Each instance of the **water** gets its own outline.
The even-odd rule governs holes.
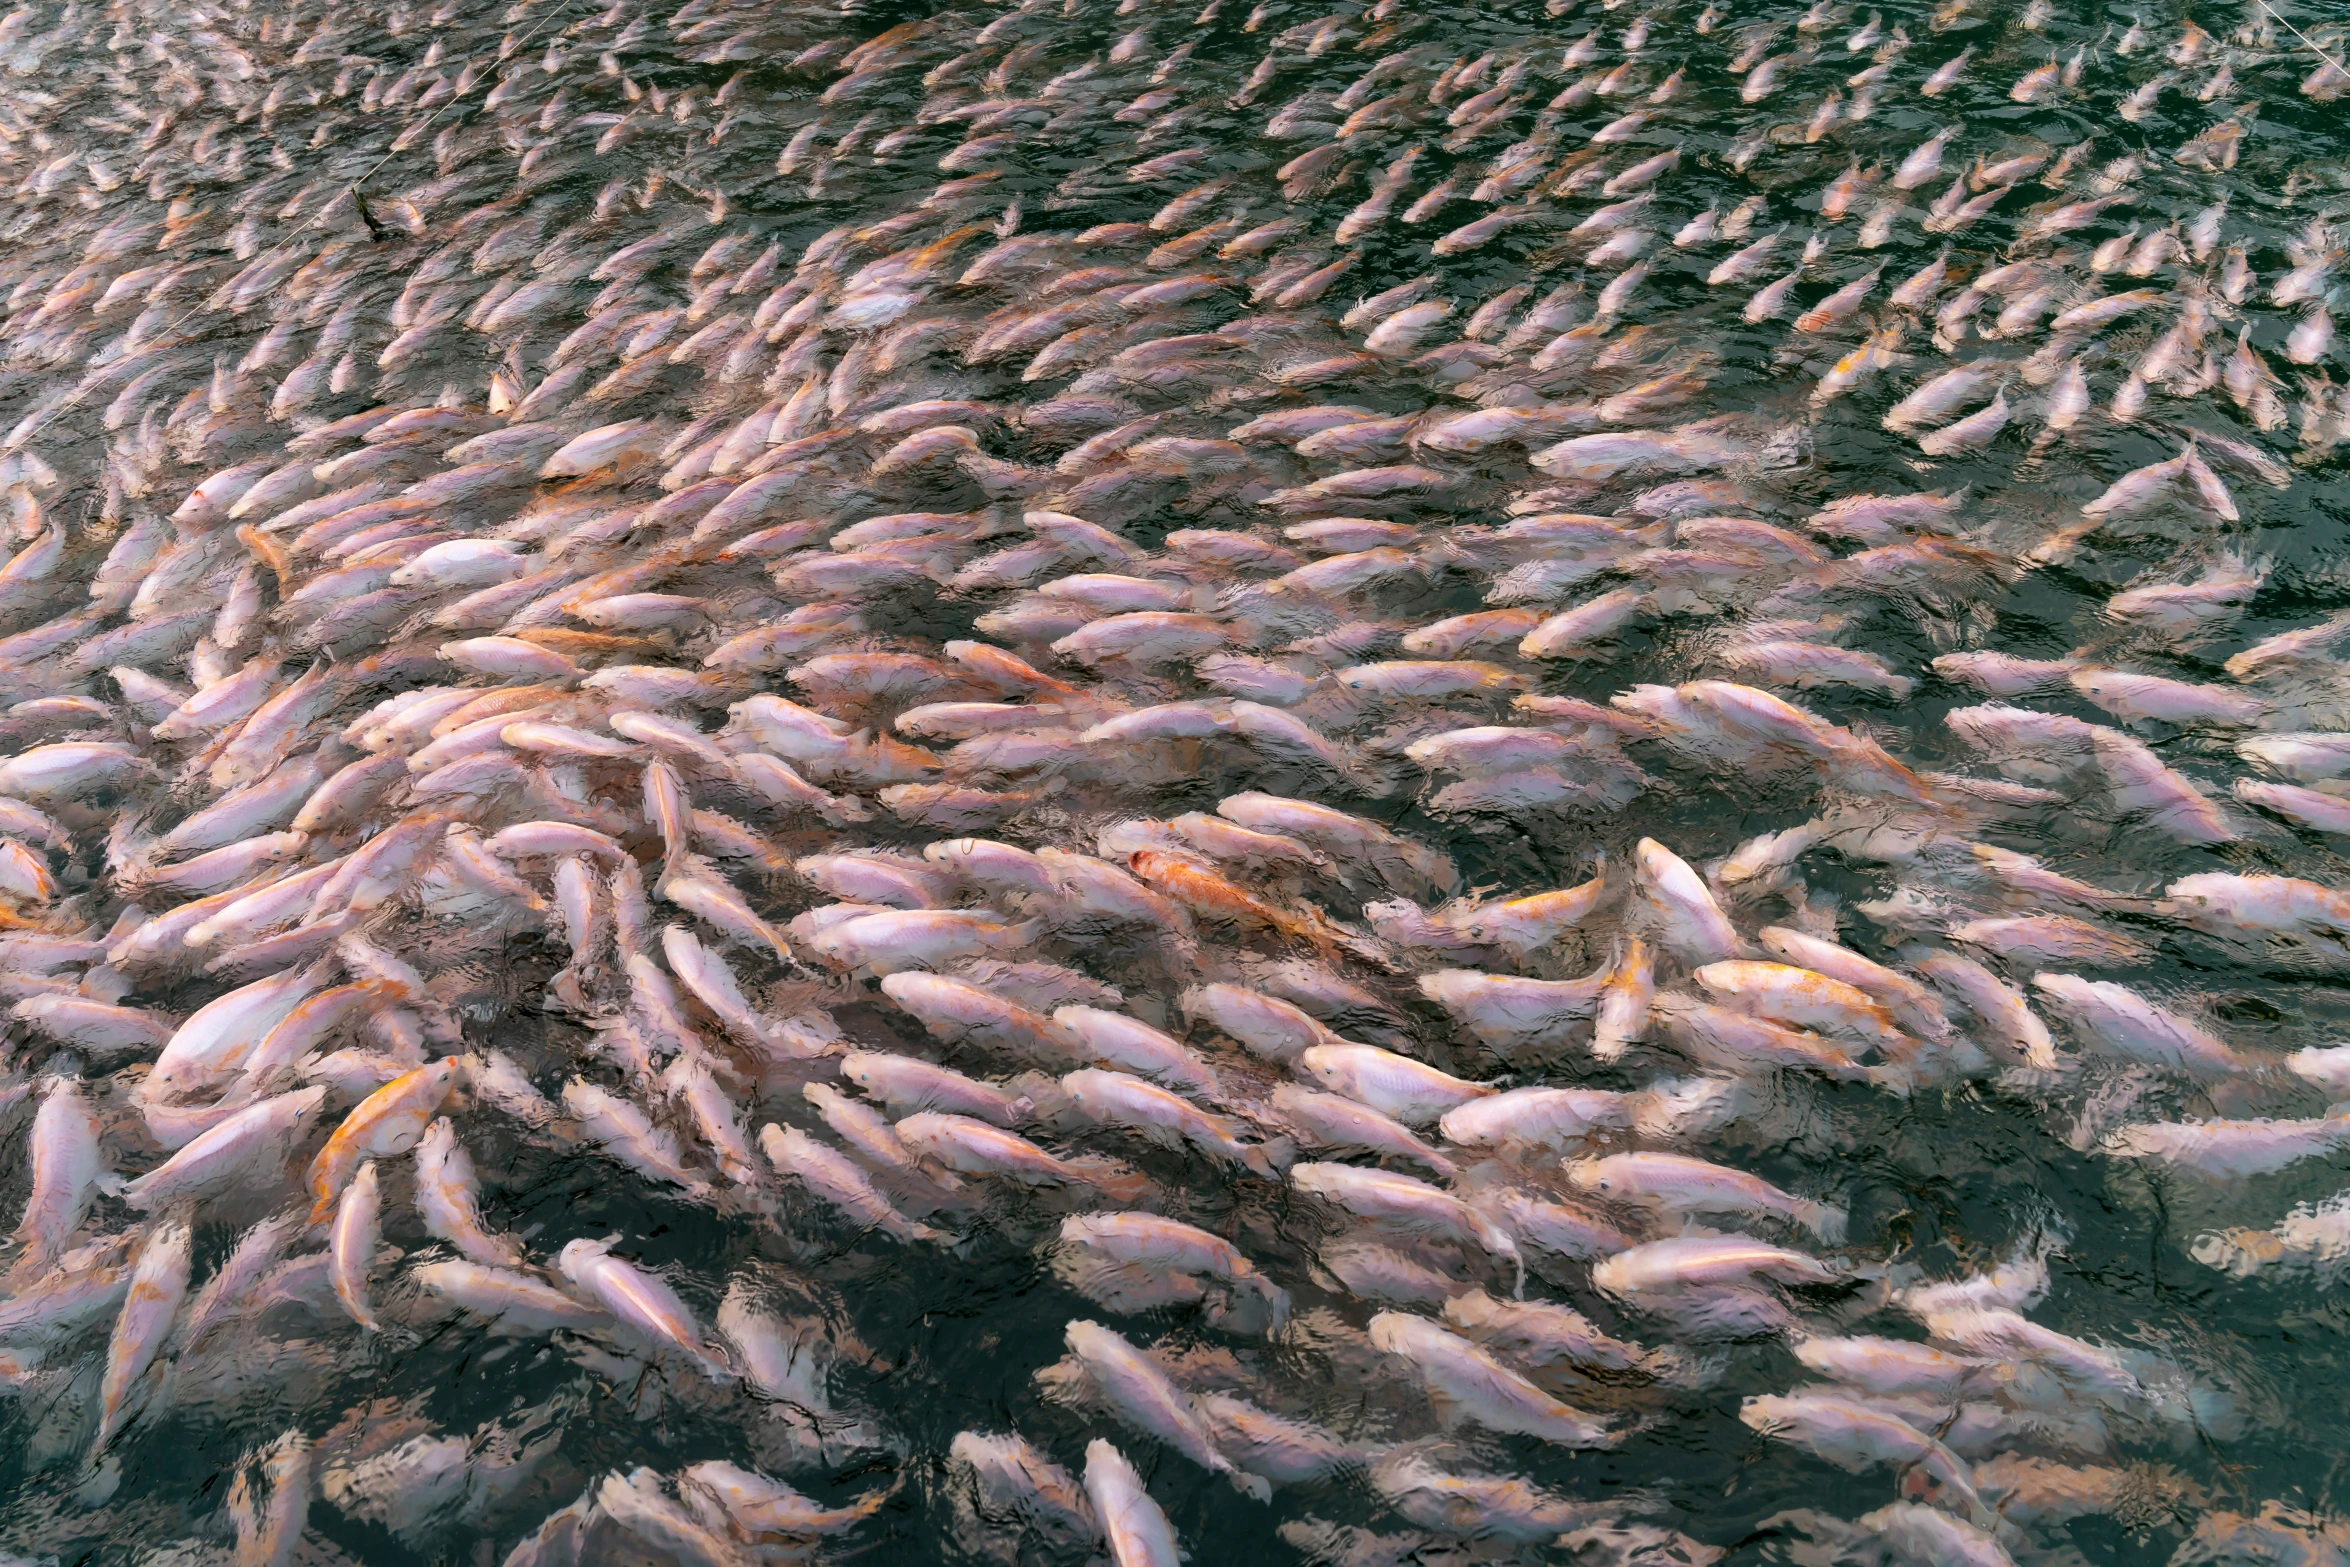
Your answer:
[[[283,459],[296,429],[372,405],[477,407],[539,386],[562,337],[594,310],[589,258],[673,232],[637,303],[683,307],[705,247],[749,235],[712,273],[739,272],[773,239],[786,280],[810,241],[935,203],[902,239],[877,240],[846,269],[959,224],[1068,233],[1148,219],[1194,186],[1231,183],[1192,221],[1115,249],[1139,281],[1210,269],[1246,286],[1265,266],[1360,256],[1318,301],[1295,306],[1297,352],[1244,352],[1176,388],[1125,388],[1154,433],[1210,437],[1279,406],[1357,403],[1383,415],[1478,393],[1576,405],[1675,369],[1704,381],[1663,422],[1723,415],[1761,448],[1702,509],[1800,531],[1821,504],[1860,492],[1964,494],[1953,527],[1997,558],[1914,592],[1846,592],[1806,602],[1847,617],[1832,636],[1920,682],[1907,699],[1836,686],[1784,690],[1830,721],[1873,736],[1917,772],[1989,773],[1941,721],[1983,699],[1926,672],[1937,655],[1976,647],[2198,681],[2263,636],[2314,623],[2343,605],[2341,465],[2298,425],[2262,430],[2221,384],[2106,413],[2126,370],[2241,245],[2260,279],[2209,343],[2216,372],[2238,328],[2302,394],[2283,359],[2299,310],[2267,293],[2312,221],[2338,221],[2347,173],[2339,107],[2296,86],[2318,63],[2258,7],[2196,16],[2214,37],[2196,61],[2170,65],[2180,8],[2063,6],[2039,28],[1889,5],[1883,27],[1907,30],[1872,115],[1803,130],[1872,58],[1844,43],[1874,8],[1801,31],[1798,7],[1649,11],[1638,88],[1559,107],[1551,123],[1565,155],[1682,71],[1679,93],[1609,159],[1615,172],[1677,144],[1680,166],[1657,179],[1650,270],[1604,343],[1614,366],[1542,376],[1535,337],[1466,389],[1440,368],[1365,363],[1305,391],[1271,386],[1270,364],[1361,345],[1327,319],[1373,293],[1433,272],[1433,349],[1504,288],[1585,280],[1583,321],[1611,272],[1566,230],[1611,196],[1565,193],[1489,244],[1432,258],[1432,242],[1490,209],[1462,198],[1408,224],[1402,210],[1456,170],[1479,178],[1543,104],[1620,63],[1641,11],[1037,8],[933,84],[1011,12],[747,7],[677,15],[577,5],[17,12],[4,29],[13,216],[3,417],[23,540],[58,518],[72,542],[61,593],[18,589],[10,632],[73,609],[125,528],[170,512],[207,472]],[[1196,1560],[1454,1561],[1622,1558],[1629,1536],[1515,1545],[1420,1527],[1360,1476],[1282,1487],[1268,1506],[1096,1410],[1047,1396],[1072,1319],[1099,1319],[1152,1349],[1193,1393],[1223,1390],[1311,1421],[1366,1449],[1431,1440],[1450,1468],[1518,1476],[1742,1562],[1816,1560],[1793,1509],[1849,1518],[1896,1498],[1892,1472],[1851,1475],[1740,1423],[1740,1400],[1810,1382],[1784,1336],[1685,1347],[1684,1374],[1563,1376],[1568,1402],[1619,1423],[1621,1445],[1597,1453],[1441,1425],[1422,1385],[1363,1337],[1376,1310],[1317,1262],[1345,1217],[1275,1182],[1048,1117],[1025,1129],[1057,1152],[1114,1156],[1146,1173],[1158,1208],[1232,1240],[1293,1298],[1292,1327],[1273,1338],[1227,1331],[1195,1309],[1119,1315],[1046,1265],[1064,1214],[1099,1206],[1085,1189],[976,1179],[950,1245],[859,1236],[797,1182],[685,1201],[563,1136],[477,1104],[453,1111],[485,1183],[484,1221],[549,1265],[567,1240],[614,1236],[707,1323],[744,1285],[814,1348],[821,1411],[624,1356],[594,1335],[495,1337],[406,1281],[433,1250],[387,1157],[386,1239],[408,1255],[373,1274],[386,1327],[362,1336],[315,1278],[200,1354],[173,1348],[152,1401],[94,1472],[101,1324],[16,1380],[0,1547],[65,1562],[225,1559],[232,1476],[288,1431],[313,1443],[307,1528],[292,1559],[370,1563],[501,1561],[543,1518],[616,1472],[759,1465],[826,1503],[888,1498],[821,1554],[886,1562],[1050,1559],[1037,1539],[975,1517],[947,1451],[957,1433],[1018,1431],[1075,1472],[1088,1440],[1112,1437]],[[2195,1238],[2222,1227],[2264,1228],[2343,1186],[2339,1154],[2234,1184],[2165,1173],[2096,1149],[2109,1124],[2218,1115],[2317,1116],[2324,1091],[2281,1073],[2208,1083],[2085,1057],[2074,1034],[2060,1080],[1989,1071],[1903,1095],[1791,1073],[1756,1075],[1759,1108],[1688,1150],[1810,1196],[1833,1196],[1852,1219],[1828,1256],[1850,1281],[1797,1300],[1805,1331],[1918,1334],[1885,1287],[2047,1256],[2051,1286],[2033,1321],[2102,1345],[2158,1357],[2199,1390],[2190,1416],[2111,1419],[2111,1445],[2070,1446],[2053,1426],[1999,1445],[2135,1474],[2119,1515],[2033,1527],[2007,1540],[2019,1560],[2223,1556],[2235,1515],[2333,1508],[2343,1306],[2322,1272],[2236,1279],[2195,1261]],[[1511,721],[1507,692],[1432,705],[1327,690],[1300,710],[1351,752],[1352,775],[1225,740],[1071,766],[1057,791],[1007,803],[977,829],[1031,847],[1088,845],[1105,825],[1211,810],[1248,789],[1326,801],[1442,848],[1468,889],[1627,886],[1643,837],[1702,865],[1819,814],[1825,780],[1808,766],[1765,776],[1642,741],[1631,750],[1653,782],[1621,807],[1446,811],[1401,749],[1447,727]],[[2220,942],[2154,901],[2176,878],[2216,869],[2342,879],[2332,839],[2231,806],[2242,836],[2212,848],[2146,827],[2077,776],[2064,806],[2020,811],[1966,832],[2135,901],[2106,912],[2145,961],[2090,971],[2199,1016],[2247,1053],[2332,1044],[2345,1011],[2338,944]],[[1065,505],[1150,551],[1178,528],[1272,528],[1258,502],[1343,467],[1422,460],[1458,481],[1441,493],[1328,506],[1418,524],[1432,569],[1302,613],[1291,635],[1380,621],[1355,657],[1396,653],[1393,634],[1486,606],[1493,576],[1476,533],[1527,509],[1626,515],[1666,474],[1563,487],[1512,445],[1473,455],[1295,459],[1253,444],[1237,477],[1211,466]],[[507,1051],[550,1094],[586,1062],[595,1080],[623,1087],[576,1014],[548,1009],[558,931],[439,888],[392,904],[369,924],[377,941],[434,977],[470,1048]],[[104,933],[136,889],[105,857],[119,804],[159,831],[218,792],[185,766],[193,747],[146,741],[134,694],[98,670],[127,662],[185,687],[197,680],[184,639],[82,668],[14,657],[15,695],[112,704],[97,718],[25,712],[13,746],[84,728],[122,735],[164,764],[160,778],[54,806],[71,839],[59,928]],[[1690,1068],[1657,1046],[1612,1068],[1565,1044],[1496,1053],[1450,1023],[1416,974],[1464,961],[1389,947],[1345,977],[1380,1000],[1333,1024],[1478,1080],[1636,1089]],[[1932,910],[1895,918],[1903,886],[1989,914],[1998,900],[1858,841],[1814,850],[1796,876],[1726,895],[1740,929],[1811,921],[1888,961],[1946,942]],[[1899,346],[1911,357],[1818,405],[1821,377],[1946,243],[1956,275],[2062,251],[2061,296],[2018,336],[1934,344],[1924,316]],[[2046,388],[2022,363],[2089,283],[2088,251],[2226,201],[2221,244],[2104,285],[2164,291],[2162,304],[2083,341],[2097,412],[2037,442]],[[1768,591],[1708,584],[1582,658],[1514,663],[1542,693],[1601,702],[1638,684],[1731,675],[1723,662]],[[329,591],[341,609],[249,627],[241,652],[349,663],[392,646],[384,684],[344,700],[337,726],[400,685],[458,681],[416,619],[451,596],[384,598],[380,581]],[[2206,445],[2243,519],[2173,509],[2098,533],[2059,561],[2021,559],[2122,473],[2171,456],[2199,428],[2259,448],[2287,482]],[[1135,937],[1052,936],[1037,955],[1070,964],[1148,1019],[1201,979],[1256,980],[1306,947],[1212,931],[1196,961]],[[887,483],[860,472],[888,441],[819,468],[789,514],[837,519],[1053,502],[1063,481],[927,469]],[[767,1011],[825,1010],[855,1042],[1010,1079],[1023,1064],[998,1050],[943,1050],[869,982],[731,958]],[[2013,362],[2014,424],[1980,450],[1936,461],[1879,422],[1894,398],[1961,358]],[[2243,613],[2187,646],[2116,623],[2099,606],[2122,584],[2192,574],[2224,548],[2267,564]],[[685,367],[541,410],[567,434],[622,417],[730,426],[798,379],[725,381]],[[695,664],[716,643],[800,601],[754,567],[704,565],[661,588],[715,604],[705,628],[630,647],[561,643],[586,662]],[[23,1031],[10,1066],[20,1084],[76,1064],[91,1081],[109,1164],[140,1172],[160,1161],[122,1061]],[[1278,173],[1346,116],[1300,94],[1337,96],[1376,58],[1422,50],[1408,126],[1368,127],[1289,201]],[[1032,349],[973,369],[950,355],[849,388],[857,414],[928,396],[1026,409],[1068,386],[1019,378]],[[1952,175],[2037,146],[2095,139],[2061,193],[2026,178],[1992,216],[1945,238],[1919,221]],[[204,263],[146,305],[54,299],[92,235],[168,218],[198,237],[153,259],[141,233],[100,274]],[[1849,165],[1883,164],[1960,125],[1940,177],[1910,193],[1888,240],[1860,249],[1874,194],[1824,223],[1820,194]],[[934,652],[1016,591],[943,592],[932,582],[875,594],[866,627],[896,649]],[[1790,267],[1807,232],[1830,242],[1795,294],[1797,310],[1882,263],[1883,280],[1853,318],[1820,334],[1741,318],[1748,295]],[[1455,60],[1521,61],[1525,103],[1454,148],[1429,76]],[[1304,229],[1263,257],[1142,264],[1147,249],[1224,214]],[[757,824],[786,855],[952,837],[887,811],[836,829],[802,813]],[[1643,1345],[1673,1330],[1592,1288],[1587,1263],[1538,1256],[1529,1296],[1567,1303]],[[282,1203],[274,1169],[199,1211],[195,1281]],[[2255,770],[2209,725],[2141,726],[2164,761],[2222,794]],[[1182,663],[1140,673],[1025,654],[1114,703],[1213,695]],[[989,243],[974,235],[902,319],[1037,303],[1051,273],[958,291],[950,279]],[[2015,245],[2030,213],[2091,192],[2109,160],[2133,199],[2058,244]],[[942,175],[937,163],[963,138],[935,111],[999,94],[1019,138]],[[1758,103],[1726,68],[1754,27],[1817,50]],[[367,1466],[427,1437],[470,1442],[470,1477],[439,1500],[420,1477]],[[127,965],[125,1000],[175,1019],[225,987],[164,965]],[[2264,688],[2280,698],[2268,728],[2340,727],[2336,666]],[[828,1063],[770,1068],[742,1092],[744,1118],[818,1127],[798,1082]],[[1359,925],[1363,904],[1398,891],[1357,868],[1273,885]],[[1393,214],[1350,247],[1331,241],[1389,160],[1424,144]],[[1610,959],[1617,904],[1522,966],[1568,979]],[[863,94],[833,95],[841,49],[905,24],[907,55]],[[1014,416],[979,425],[988,456],[1036,469],[1075,442]],[[1151,314],[1135,338],[1202,332],[1243,318],[1241,288]],[[784,870],[729,869],[778,923],[829,900]],[[521,319],[483,330],[487,280],[571,276]],[[1235,1108],[1257,1105],[1281,1075],[1209,1032]],[[2173,149],[2233,113],[2248,127],[2232,167],[2182,165]],[[1767,203],[1747,238],[1674,249],[1691,215]],[[1785,225],[1781,249],[1748,282],[1709,287],[1705,274],[1736,246]],[[2039,104],[2008,89],[2027,69],[2086,50],[2079,84]],[[232,573],[208,569],[130,612],[211,611]],[[509,524],[530,486],[458,500],[459,533]],[[1422,1256],[1504,1294],[1510,1282],[1472,1250],[1435,1245]],[[659,497],[653,466],[590,478],[615,506]],[[663,542],[625,528],[578,546],[601,570]],[[485,833],[533,814],[511,794],[462,797]],[[606,1531],[592,1560],[696,1559]],[[2122,96],[2165,69],[2182,83],[2134,122]],[[149,386],[118,403],[132,378],[109,364],[166,344]],[[270,255],[325,260],[226,299]],[[860,334],[837,321],[811,365],[835,371]],[[633,773],[595,772],[599,797],[637,811]],[[1963,47],[1977,51],[1948,94],[1917,86]],[[2110,722],[2064,687],[2025,705]],[[1127,179],[1143,158],[1199,149],[1164,178]],[[395,333],[439,312],[446,323],[384,358]],[[27,1156],[12,1159],[0,1209],[29,1190]],[[1173,96],[1119,121],[1108,110],[1161,87]],[[139,1217],[100,1197],[93,1233]],[[1571,70],[1558,53],[1587,34],[1595,57]],[[715,808],[749,816],[759,802],[721,789]],[[908,701],[842,705],[883,723]],[[409,289],[438,247],[457,264]]]

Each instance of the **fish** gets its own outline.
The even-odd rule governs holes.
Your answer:
[[[0,18],[9,244],[0,261],[0,944],[16,1179],[0,1330],[31,1520],[79,1515],[134,1557],[211,1539],[252,1567],[316,1555],[336,1513],[420,1546],[458,1529],[538,1564],[600,1556],[724,1563],[839,1549],[1174,1562],[1184,1542],[1260,1546],[1270,1521],[1155,1469],[1144,1438],[1250,1494],[1305,1487],[1271,1532],[1316,1561],[1561,1552],[1704,1563],[1759,1527],[1816,1552],[2002,1566],[2048,1549],[2056,1513],[2180,1531],[2187,1559],[2322,1555],[2332,1528],[2295,1456],[2328,1450],[2322,1356],[2279,1315],[2339,1285],[2343,1205],[2312,1184],[2346,1084],[2321,990],[2350,953],[2337,615],[2279,539],[2322,559],[2344,423],[2322,115],[2280,137],[2277,104],[2343,95],[2326,29],[2070,18],[2035,0],[2003,35],[1967,0],[1897,15],[1598,7],[1455,13],[1015,9],[294,7],[30,7]],[[1659,1526],[1660,1452],[1713,1447],[1731,1376],[1759,1482],[1853,1503],[1729,1525],[1702,1497]],[[2155,1202],[2124,1238],[2049,1183],[2030,1210],[1980,1202],[1967,1172],[2075,1162]],[[210,1501],[159,1482],[179,1417],[244,1433]],[[976,1349],[1010,1368],[983,1430],[910,1418]],[[2123,1288],[2150,1264],[2219,1273],[2226,1306],[2190,1321]],[[465,1412],[551,1365],[594,1395]],[[391,1355],[454,1392],[417,1403],[358,1388]],[[2191,1519],[2155,1463],[2238,1498]],[[1359,1519],[1315,1517],[1324,1486],[1361,1475]],[[680,1460],[649,1439],[684,1420],[708,1440]],[[600,1456],[546,1492],[552,1447]],[[1615,1448],[1604,1493],[1567,1455]]]
[[[420,1287],[489,1322],[501,1330],[516,1333],[542,1333],[552,1329],[591,1326],[611,1320],[602,1307],[586,1303],[536,1277],[488,1265],[454,1261],[421,1264],[409,1274]]]
[[[147,1233],[130,1277],[128,1290],[110,1336],[99,1394],[99,1426],[93,1450],[105,1450],[130,1416],[131,1402],[168,1335],[189,1284],[191,1235],[187,1225],[164,1220]]]
[[[353,1320],[372,1333],[381,1329],[368,1298],[368,1277],[380,1240],[380,1202],[375,1161],[363,1162],[339,1198],[331,1229],[330,1274],[336,1296]]]
[[[98,1179],[104,1167],[98,1124],[82,1095],[81,1085],[71,1077],[58,1077],[50,1086],[33,1118],[29,1144],[30,1186],[24,1212],[12,1238],[18,1249],[9,1273],[20,1285],[43,1277],[63,1254],[98,1196]]]
[[[346,1179],[366,1159],[406,1151],[417,1143],[458,1080],[459,1068],[455,1061],[447,1059],[403,1073],[360,1102],[331,1135],[310,1164],[307,1181],[314,1198],[312,1223],[323,1222],[333,1208]]]
[[[1406,1232],[1417,1231],[1466,1239],[1519,1269],[1519,1290],[1523,1289],[1523,1258],[1511,1235],[1471,1205],[1416,1178],[1330,1163],[1299,1163],[1288,1171],[1289,1184],[1374,1222],[1386,1223]]]
[[[1795,1197],[1749,1175],[1678,1154],[1613,1154],[1568,1165],[1568,1179],[1577,1186],[1623,1201],[1656,1205],[1673,1212],[1759,1212],[1792,1219],[1832,1245],[1845,1231],[1845,1216],[1841,1209]]]
[[[677,1350],[716,1380],[733,1375],[723,1350],[707,1341],[692,1314],[663,1279],[612,1255],[606,1244],[581,1238],[567,1243],[556,1263],[565,1278],[577,1288],[590,1295],[622,1325],[648,1343]]]
[[[266,1098],[237,1109],[184,1144],[169,1159],[125,1184],[122,1196],[134,1205],[149,1208],[217,1196],[246,1179],[264,1178],[268,1169],[282,1168],[304,1123],[314,1122],[328,1095],[325,1088],[313,1086]]]
[[[1762,1434],[1800,1445],[1837,1467],[1857,1471],[1878,1463],[1890,1463],[1917,1476],[1929,1507],[1949,1508],[1985,1525],[1992,1519],[1990,1509],[1973,1487],[1966,1464],[1934,1438],[1894,1416],[1834,1393],[1799,1393],[1787,1396],[1763,1395],[1747,1400],[1740,1410],[1741,1421]]]
[[[1162,1441],[1202,1467],[1225,1477],[1236,1489],[1259,1500],[1270,1500],[1270,1488],[1264,1479],[1241,1470],[1217,1448],[1203,1416],[1158,1366],[1116,1331],[1080,1319],[1069,1324],[1064,1337],[1095,1394],[1130,1425]],[[1107,1509],[1101,1492],[1091,1484],[1087,1486],[1098,1516]]]
[[[313,1448],[298,1431],[288,1431],[258,1453],[257,1459],[239,1462],[229,1488],[228,1509],[236,1533],[236,1559],[240,1567],[282,1567],[295,1559],[311,1501]],[[267,1484],[266,1493],[256,1494],[251,1477],[257,1472]]]
[[[1175,1533],[1164,1512],[1150,1496],[1137,1472],[1112,1443],[1098,1438],[1087,1444],[1083,1492],[1090,1503],[1115,1567],[1172,1567],[1182,1559]]]
[[[1081,1482],[1041,1453],[1016,1432],[997,1436],[966,1430],[956,1435],[949,1449],[954,1462],[970,1471],[983,1513],[1007,1514],[1057,1538],[1092,1539],[1100,1529],[1091,1498]]]
[[[1606,1514],[1606,1505],[1576,1500],[1537,1487],[1522,1477],[1454,1473],[1441,1467],[1425,1452],[1403,1447],[1380,1456],[1369,1469],[1370,1480],[1375,1490],[1411,1522],[1456,1535],[1488,1535],[1504,1541],[1548,1540],[1575,1533]]]
[[[1621,1437],[1608,1431],[1607,1423],[1563,1403],[1496,1360],[1489,1352],[1427,1319],[1386,1311],[1372,1319],[1369,1330],[1370,1343],[1387,1354],[1405,1358],[1414,1372],[1442,1399],[1449,1418],[1494,1430],[1534,1436],[1572,1448],[1612,1447]]]

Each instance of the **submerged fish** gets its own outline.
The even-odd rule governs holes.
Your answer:
[[[2298,1502],[2203,1518],[2172,1560],[2317,1560],[2343,1535],[2303,1457],[2336,1449],[2324,1357],[2258,1274],[2333,1288],[2350,1253],[2342,1200],[2296,1186],[2342,1145],[2350,1086],[2324,990],[2350,962],[2344,621],[2320,572],[2350,401],[2337,382],[2338,126],[2287,106],[2349,91],[2334,27],[1936,9],[1453,8],[1073,7],[287,5],[40,2],[0,16],[0,969],[15,1030],[0,1089],[19,1177],[0,1311],[0,1417],[26,1456],[10,1550],[309,1561],[362,1522],[419,1551],[725,1565],[852,1550],[1173,1567],[1183,1542],[1259,1540],[1265,1521],[1160,1461],[1313,1505],[1359,1471],[1367,1523],[1284,1514],[1282,1538],[1328,1563],[1479,1557],[1538,1543],[1587,1561],[1707,1563],[1758,1527],[1675,1490],[1678,1534],[1641,1520],[1684,1447],[1748,1425],[1761,1480],[1840,1502],[1774,1521],[1823,1554],[1995,1567],[2075,1548],[2058,1513],[2165,1531],[2154,1459]],[[1979,1176],[2087,1166],[2145,1219],[2120,1238],[2048,1181],[2026,1215]],[[2123,1287],[2152,1249],[2246,1281],[2197,1315]],[[987,1364],[997,1409],[946,1445],[911,1412]],[[246,1433],[194,1486],[163,1448],[188,1424]],[[2037,1311],[2058,1242],[2070,1249],[2060,1316]],[[1614,1448],[1604,1492],[1563,1452]]]

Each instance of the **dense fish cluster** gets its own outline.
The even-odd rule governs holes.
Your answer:
[[[2337,562],[2350,398],[2330,311],[2350,210],[2344,27],[2316,8],[1865,3],[1050,0],[966,8],[631,0],[42,0],[0,20],[0,973],[6,1009],[0,1551],[55,1562],[740,1567],[777,1560],[1440,1563],[2343,1564],[2339,1275],[2350,1260],[2350,1047],[2334,1042],[2350,965],[2350,601]]]

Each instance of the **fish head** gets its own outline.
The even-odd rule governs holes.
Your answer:
[[[609,1254],[612,1240],[599,1241],[583,1237],[567,1242],[557,1257],[557,1269],[567,1278],[577,1283]]]
[[[1896,1482],[1902,1498],[1980,1522],[1986,1522],[1987,1510],[1971,1484],[1950,1458],[1940,1453],[1931,1452],[1901,1471]]]

